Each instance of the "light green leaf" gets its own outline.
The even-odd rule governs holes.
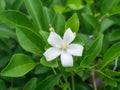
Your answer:
[[[39,36],[35,33],[29,30],[22,27],[18,27],[16,28],[16,32],[18,39],[18,40],[21,46],[27,51],[40,55],[42,55],[42,52],[43,54],[45,44],[43,40],[39,34]]]
[[[114,21],[110,19],[107,18],[105,19],[101,22],[100,31],[103,32],[108,29],[108,28],[114,24]]]
[[[84,7],[83,2],[82,4],[82,0],[67,0],[67,5],[70,9],[74,10],[78,10]]]
[[[19,77],[23,76],[34,68],[36,64],[35,63],[31,58],[26,55],[22,54],[16,54],[14,55],[13,55],[8,65],[1,71],[1,75],[3,76],[14,77]]]
[[[44,80],[40,82],[36,89],[37,90],[54,90],[54,86],[57,85],[60,79],[61,75],[49,75],[49,76],[44,79]]]
[[[49,35],[49,33],[45,31],[41,30],[39,32],[45,43],[46,42],[48,44],[47,40]]]
[[[6,4],[5,0],[0,0],[0,11],[5,10],[6,6]]]
[[[108,49],[104,55],[103,59],[99,65],[98,63],[98,68],[101,70],[102,69],[106,66],[111,62],[115,60],[116,57],[120,56],[120,42],[117,42],[119,43],[114,43],[116,44],[112,45],[112,47]]]
[[[28,18],[27,16],[22,13],[18,11],[12,10],[8,10],[10,11],[5,11],[0,13],[0,19],[8,24],[10,23],[14,25],[12,26],[17,26],[15,25],[24,27],[35,30],[33,28],[33,26],[31,22]]]
[[[83,13],[82,16],[95,30],[99,30],[99,24],[97,19],[91,15],[87,15]]]
[[[65,25],[65,29],[72,28],[70,29],[74,32],[78,32],[79,27],[80,23],[79,24],[79,19],[76,13],[72,15],[68,20]]]
[[[37,78],[33,78],[27,82],[24,87],[23,90],[35,90],[37,83]]]
[[[83,67],[86,67],[90,65],[95,59],[99,54],[102,49],[103,39],[103,34],[100,34],[98,37],[98,39],[97,37],[89,49],[86,51],[84,56],[85,56],[81,63],[82,68]]]
[[[52,22],[52,25],[54,29],[58,34],[63,35],[63,34],[65,30],[65,20],[64,16],[60,13],[57,13],[54,18]]]
[[[43,56],[40,60],[40,63],[45,66],[52,67],[58,67],[58,63],[56,59],[52,61],[47,61]]]

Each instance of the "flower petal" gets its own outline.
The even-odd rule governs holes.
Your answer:
[[[52,47],[48,49],[47,49],[43,55],[44,55],[47,61],[50,61],[54,59],[60,55],[61,51],[59,49]]]
[[[77,56],[82,56],[82,54],[84,47],[82,45],[78,44],[70,44],[67,49],[67,52],[72,55]]]
[[[71,30],[69,27],[64,34],[63,39],[64,42],[68,44],[69,44],[75,39],[75,35]]]
[[[73,65],[73,59],[72,55],[69,54],[63,51],[61,54],[61,62],[64,67],[72,67]]]
[[[48,38],[48,43],[53,46],[59,48],[60,48],[62,43],[62,39],[57,33],[53,32],[51,32]]]

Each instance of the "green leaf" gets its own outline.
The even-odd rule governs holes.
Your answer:
[[[104,70],[105,74],[106,74],[110,76],[120,76],[120,72],[115,71],[107,69]]]
[[[54,86],[57,85],[60,79],[61,75],[49,75],[49,76],[44,79],[44,80],[40,82],[36,89],[37,90],[54,90]]]
[[[36,64],[35,63],[31,58],[26,55],[22,54],[16,54],[14,55],[13,55],[8,65],[1,71],[1,75],[3,76],[14,77],[19,77],[23,76],[34,68]]]
[[[120,56],[120,42],[117,43],[116,42],[113,46],[112,44],[112,47],[108,49],[104,55],[103,60],[102,59],[101,63],[98,64],[98,68],[101,70],[102,69],[107,65],[114,60],[115,60],[116,57]]]
[[[0,80],[0,90],[6,90],[6,86],[4,81],[1,79]]]
[[[6,4],[5,0],[0,0],[0,11],[5,10],[6,6]]]
[[[48,44],[47,40],[49,35],[49,33],[45,31],[41,30],[39,32],[45,43]]]
[[[108,79],[104,82],[107,87],[108,85],[112,87],[117,87],[117,81],[116,80]]]
[[[107,19],[104,19],[101,23],[100,31],[103,32],[113,25],[114,23],[114,21],[110,19],[106,18]]]
[[[37,83],[37,78],[33,78],[27,82],[24,87],[23,90],[35,90]]]
[[[20,9],[21,5],[23,4],[23,0],[14,0],[14,2],[12,4],[10,8],[16,10]]]
[[[16,36],[14,31],[4,24],[0,24],[0,37],[6,38],[10,38],[11,37],[15,39],[16,39]]]
[[[110,32],[109,39],[109,41],[113,41],[120,40],[120,29],[116,30],[112,31],[114,32]]]
[[[41,65],[37,66],[36,66],[35,70],[35,74],[40,74],[47,73],[50,69],[51,68]]]
[[[79,25],[79,19],[76,13],[72,15],[68,20],[65,25],[65,29],[72,28],[70,29],[74,32],[77,32],[79,28],[80,23]]]
[[[116,4],[120,1],[118,0],[103,0],[102,2],[101,9],[101,13],[104,14],[108,13],[115,5],[116,7]]]
[[[99,24],[97,19],[91,15],[87,15],[83,13],[82,16],[95,30],[99,30]]]
[[[42,55],[43,51],[44,51],[44,47],[45,43],[44,43],[42,38],[41,38],[39,34],[39,36],[35,33],[29,30],[22,27],[18,27],[16,28],[16,32],[18,39],[18,40],[21,46],[27,51],[40,55]]]
[[[64,16],[60,13],[57,13],[54,18],[52,22],[52,25],[54,29],[58,34],[63,35],[63,34],[65,30],[65,20]]]
[[[44,7],[43,9],[43,6],[40,0],[24,0],[25,5],[30,15],[31,15],[32,19],[34,22],[38,30],[44,30],[48,31],[50,22],[50,16],[51,18],[50,14],[51,16],[51,12],[48,8]]]
[[[82,0],[67,0],[67,5],[70,9],[74,10],[78,10],[84,7],[83,2],[82,4]]]
[[[52,67],[58,67],[58,64],[57,59],[56,59],[52,61],[47,61],[43,56],[40,60],[40,63],[45,66]]]
[[[98,39],[97,37],[89,49],[86,51],[84,56],[85,56],[81,63],[82,68],[83,67],[86,67],[90,65],[95,59],[99,54],[102,49],[103,39],[103,34],[100,34],[98,37]]]
[[[9,10],[10,11],[5,11],[0,13],[0,19],[8,24],[10,23],[14,25],[12,26],[17,26],[15,25],[24,27],[35,30],[33,28],[33,26],[31,22],[28,18],[27,16],[20,12],[19,11]]]

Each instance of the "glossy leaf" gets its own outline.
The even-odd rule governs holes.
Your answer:
[[[99,54],[102,49],[103,39],[103,34],[100,34],[98,37],[93,43],[89,49],[85,52],[85,56],[81,63],[81,66],[85,67],[90,65],[95,59]]]
[[[97,20],[94,16],[90,15],[87,15],[83,13],[82,16],[84,19],[85,20],[96,30],[99,30],[99,24]]]
[[[0,13],[0,19],[1,19],[8,24],[11,23],[9,24],[13,24],[13,26],[17,26],[15,25],[25,27],[31,29],[33,29],[33,26],[31,22],[26,15],[18,11],[10,10],[9,11],[5,11]]]
[[[58,67],[58,63],[56,59],[52,61],[47,61],[43,56],[40,60],[40,63],[45,66],[52,67]]]
[[[79,28],[80,22],[79,24],[79,19],[76,13],[72,15],[68,20],[65,25],[65,29],[72,28],[70,29],[74,32],[77,32]]]
[[[52,22],[52,25],[54,29],[58,34],[63,35],[63,34],[65,30],[65,20],[64,16],[60,13],[57,13],[54,18]]]
[[[35,33],[29,30],[22,27],[18,27],[16,28],[16,32],[18,39],[18,40],[20,44],[25,50],[30,52],[33,53],[40,55],[42,55],[42,54],[44,50],[44,46],[45,44],[40,36],[39,34],[39,36]]]
[[[35,90],[54,90],[54,86],[57,85],[60,79],[61,75],[50,75],[47,77],[42,81],[41,81]]]
[[[23,90],[35,90],[35,89],[37,85],[37,78],[33,78],[27,82],[24,87]]]
[[[14,77],[19,77],[23,76],[34,68],[36,64],[35,63],[31,58],[26,55],[22,54],[16,54],[14,55],[13,55],[8,65],[1,71],[1,75],[3,76]]]
[[[104,68],[106,66],[111,62],[115,60],[116,57],[120,56],[120,42],[117,42],[119,43],[115,43],[114,45],[111,45],[113,46],[109,48],[104,55],[102,62],[99,64],[98,65],[98,66],[100,70]]]

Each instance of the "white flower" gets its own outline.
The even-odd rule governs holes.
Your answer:
[[[51,32],[48,38],[48,43],[52,46],[54,47],[49,48],[45,51],[44,55],[47,61],[51,61],[55,59],[56,57],[60,56],[62,65],[65,67],[69,67],[73,66],[73,59],[72,55],[75,56],[82,56],[83,48],[83,46],[79,44],[70,44],[75,38],[75,34],[72,32],[70,28],[68,28],[65,32],[63,38],[63,39],[56,33],[55,32]]]

